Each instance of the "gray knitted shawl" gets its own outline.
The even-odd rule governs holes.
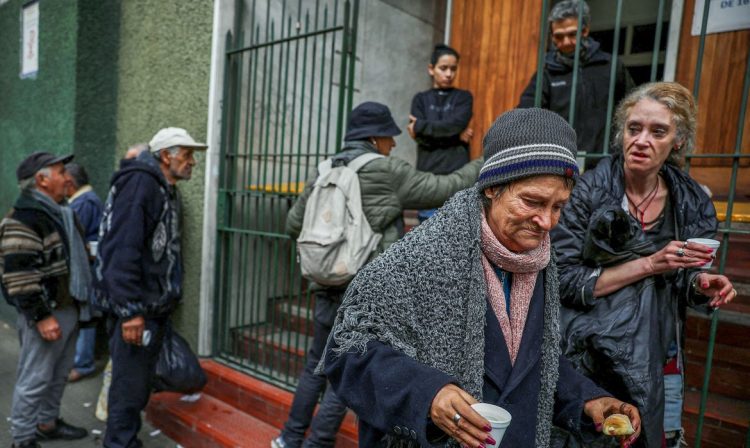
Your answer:
[[[487,293],[481,260],[480,237],[481,202],[477,188],[473,187],[456,194],[428,221],[420,225],[361,270],[348,288],[339,310],[332,334],[337,345],[336,354],[351,351],[365,352],[367,342],[374,340],[386,343],[414,359],[454,377],[462,388],[481,402],[483,388],[486,297]],[[536,447],[548,447],[555,392],[558,377],[559,347],[559,287],[554,256],[544,271],[545,297],[543,340],[541,366],[541,387],[537,414]],[[387,446],[405,446],[404,441],[389,437]]]

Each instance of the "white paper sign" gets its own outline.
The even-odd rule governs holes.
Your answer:
[[[710,0],[710,5],[706,31],[707,34],[746,29],[750,28],[750,0]],[[703,18],[703,11],[705,0],[696,0],[695,5],[691,34],[696,37],[700,35]]]
[[[38,71],[38,58],[39,18],[39,1],[24,5],[22,12],[22,26],[21,71],[20,75],[22,78],[35,77]]]

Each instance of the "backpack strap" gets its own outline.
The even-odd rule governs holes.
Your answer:
[[[368,152],[361,155],[350,161],[347,166],[354,171],[357,172],[364,166],[368,163],[376,159],[386,157],[383,155],[378,153]]]
[[[318,179],[327,174],[332,170],[332,160],[330,159],[326,159],[319,164],[317,168],[318,172]]]
[[[346,166],[356,172],[369,162],[376,159],[386,157],[381,154],[371,152],[367,152],[351,160]],[[325,160],[318,165],[318,179],[329,173],[333,168],[331,158]]]

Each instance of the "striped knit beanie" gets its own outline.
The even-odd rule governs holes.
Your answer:
[[[485,162],[480,171],[478,182],[480,191],[490,187],[509,183],[522,178],[539,175],[558,175],[574,179],[580,174],[576,161],[577,148],[575,131],[562,117],[553,112],[538,108],[511,110],[498,117],[485,136],[483,142]]]

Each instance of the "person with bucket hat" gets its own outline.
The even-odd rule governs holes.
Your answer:
[[[86,319],[89,311],[87,303],[91,279],[84,243],[72,210],[63,206],[68,182],[64,165],[73,159],[73,155],[58,156],[47,152],[34,152],[22,161],[15,172],[21,192],[12,209],[0,223],[0,270],[2,294],[18,312],[17,326],[20,343],[20,353],[10,418],[13,447],[20,448],[39,447],[38,440],[65,439],[69,440],[85,438],[88,433],[85,429],[68,424],[60,418],[60,406],[68,374],[74,361],[79,319]]]
[[[549,447],[553,422],[582,437],[600,428],[605,416],[615,413],[627,414],[636,432],[625,441],[626,446],[637,437],[640,424],[638,409],[615,398],[576,371],[561,353],[559,323],[559,284],[549,236],[578,176],[575,132],[562,118],[550,111],[532,108],[508,111],[497,119],[483,139],[485,160],[475,185],[455,194],[435,215],[358,272],[344,294],[320,369],[328,377],[337,395],[359,415],[359,446],[449,446],[535,448]],[[503,408],[511,417],[491,423],[472,406],[479,402]],[[505,423],[504,433],[493,430]]]
[[[395,145],[393,137],[401,133],[387,106],[376,102],[363,102],[352,111],[349,119],[342,149],[330,159],[332,166],[348,165],[362,155],[381,154],[357,170],[361,196],[362,210],[371,229],[381,237],[369,258],[372,259],[403,236],[404,229],[402,216],[404,209],[413,209],[438,207],[457,191],[474,184],[482,160],[472,161],[451,174],[441,175],[418,171],[404,160],[388,156]],[[329,287],[312,282],[310,289],[315,298],[314,337],[287,421],[280,435],[270,445],[275,448],[307,446],[333,446],[338,429],[347,409],[328,387],[319,410],[313,420],[313,411],[326,385],[326,378],[313,373],[322,354],[340,302],[347,284]],[[287,217],[286,230],[294,239],[298,238],[302,230],[306,207],[315,185],[317,174],[307,184],[304,191],[292,207]],[[308,440],[303,440],[309,426],[310,430]]]
[[[182,298],[182,263],[180,233],[180,207],[176,182],[190,180],[195,163],[194,152],[208,149],[204,143],[198,143],[183,128],[167,127],[158,131],[149,143],[149,150],[140,152],[135,158],[123,160],[118,171],[113,176],[101,223],[98,250],[94,266],[96,287],[95,302],[108,313],[112,327],[110,335],[110,352],[112,364],[112,378],[109,392],[108,415],[104,446],[110,448],[131,448],[143,445],[137,437],[141,424],[141,412],[148,402],[156,362],[171,314]]]

